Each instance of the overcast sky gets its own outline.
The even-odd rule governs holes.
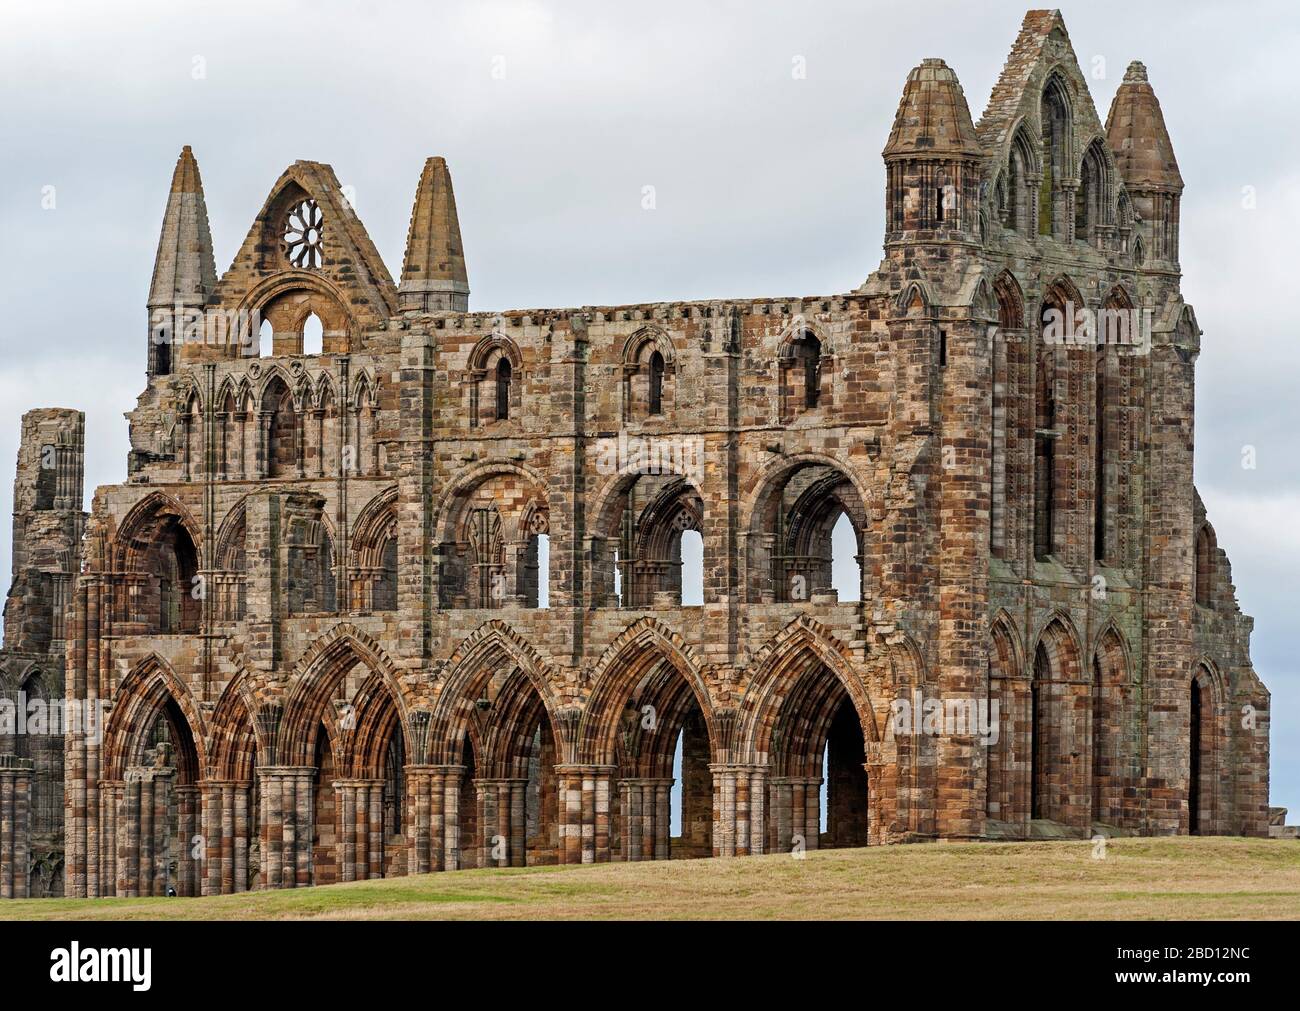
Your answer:
[[[252,2],[65,3],[43,0],[0,9],[0,342],[0,512],[8,515],[20,415],[33,406],[77,407],[87,412],[87,489],[124,478],[127,441],[124,417],[142,388],[148,320],[144,306],[170,175],[181,146],[192,145],[202,170],[219,272],[227,267],[277,176],[296,158],[327,161],[355,192],[357,209],[394,276],[398,276],[415,185],[426,156],[446,155],[453,173],[475,309],[569,306],[677,299],[830,294],[854,289],[881,260],[884,145],[907,71],[925,57],[942,56],[958,74],[977,120],[1027,9],[1017,3],[677,2],[306,3]],[[1101,120],[1130,59],[1143,59],[1161,103],[1186,185],[1181,214],[1184,290],[1205,332],[1198,367],[1197,479],[1222,546],[1231,554],[1241,606],[1257,618],[1252,657],[1274,700],[1272,800],[1300,818],[1300,664],[1296,657],[1300,555],[1300,454],[1294,450],[1300,341],[1284,300],[1296,288],[1300,126],[1294,77],[1300,33],[1291,3],[1087,2],[1063,10],[1084,70],[1105,67],[1090,83]],[[1242,447],[1255,446],[1257,468],[1242,469]],[[642,209],[643,186],[655,186],[655,211]],[[2,537],[0,571],[8,572],[10,543]]]

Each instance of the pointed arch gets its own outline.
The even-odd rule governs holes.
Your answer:
[[[1081,670],[1081,653],[1078,636],[1068,615],[1058,612],[1049,617],[1037,638],[1033,664],[1032,701],[1031,817],[1055,821],[1077,828],[1086,828],[1091,815],[1091,806],[1088,802],[1087,740],[1089,733],[1087,695],[1091,689]]]
[[[1021,832],[1025,830],[1029,816],[1028,785],[1024,774],[1030,745],[1030,690],[1020,646],[1020,637],[1015,621],[1005,609],[1000,609],[991,620],[988,663],[988,697],[990,704],[990,723],[998,728],[998,737],[988,748],[985,814],[989,819],[1016,825]],[[991,710],[994,703],[998,705],[996,714]]]
[[[104,730],[104,780],[122,780],[128,768],[146,764],[146,752],[151,743],[151,732],[160,717],[167,720],[171,733],[179,783],[198,783],[202,769],[207,767],[207,730],[205,722],[190,690],[160,655],[151,653],[136,663],[119,684],[114,695],[114,705]]]
[[[1130,758],[1125,735],[1132,701],[1130,697],[1132,674],[1129,646],[1122,631],[1113,619],[1105,624],[1097,637],[1092,653],[1091,678],[1092,682],[1090,747],[1091,751],[1092,820],[1108,824],[1119,824],[1124,820],[1123,801],[1125,788],[1131,784]]]
[[[398,489],[394,484],[377,494],[363,507],[354,524],[351,551],[352,568],[349,574],[351,609],[359,611],[391,611],[397,609],[398,527],[397,503]]]
[[[238,672],[226,687],[214,708],[211,720],[211,732],[210,761],[205,778],[220,781],[231,781],[252,785],[258,764],[257,756],[269,754],[267,744],[262,738],[260,724],[253,718],[258,704],[250,683],[251,677],[240,661]]]
[[[340,692],[347,678],[359,664],[378,677],[397,705],[404,728],[406,723],[406,702],[396,668],[381,646],[371,637],[350,623],[343,622],[335,626],[311,644],[293,667],[276,742],[277,762],[284,765],[311,766],[320,727],[325,726],[337,743],[344,731],[335,703],[346,703]],[[337,768],[347,768],[347,754],[334,750],[334,760]]]
[[[756,652],[750,665],[747,686],[739,704],[739,727],[735,760],[765,762],[769,760],[776,712],[794,682],[812,666],[819,664],[829,669],[848,695],[861,722],[866,741],[880,741],[879,718],[862,678],[858,675],[849,650],[828,628],[807,615],[798,615]]]
[[[1206,520],[1197,528],[1194,540],[1194,601],[1198,605],[1212,608],[1214,601],[1218,550],[1216,536],[1210,523]]]
[[[430,723],[429,744],[434,761],[457,765],[468,741],[474,752],[477,770],[480,776],[527,778],[529,761],[536,761],[534,735],[541,726],[543,750],[558,756],[564,754],[565,744],[560,735],[560,700],[555,690],[555,673],[549,661],[509,624],[490,619],[459,644],[445,665]]]
[[[1075,238],[1100,247],[1115,223],[1115,180],[1117,173],[1105,137],[1096,136],[1086,144],[1078,172],[1079,187],[1076,197],[1074,230]]]
[[[591,688],[580,720],[574,760],[607,765],[617,764],[620,748],[619,733],[624,727],[626,704],[639,699],[638,689],[652,688],[669,699],[675,709],[688,700],[660,683],[665,665],[684,683],[704,720],[712,755],[719,755],[719,742],[713,707],[704,672],[693,651],[680,636],[656,619],[646,616],[629,625],[604,651],[593,669],[590,680]],[[668,722],[672,714],[660,711],[655,719],[660,723]],[[663,757],[660,750],[655,757]]]
[[[1209,658],[1202,658],[1195,667],[1189,683],[1188,782],[1187,793],[1189,834],[1199,835],[1220,834],[1226,829],[1222,815],[1222,798],[1227,795],[1223,783],[1227,737],[1225,718],[1226,695],[1222,677],[1216,665]]]

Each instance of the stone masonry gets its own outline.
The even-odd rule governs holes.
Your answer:
[[[36,670],[70,701],[103,707],[103,731],[64,734],[66,894],[84,896],[223,893],[471,867],[725,856],[927,840],[1083,837],[1089,834],[1268,834],[1268,694],[1253,670],[1229,569],[1192,482],[1194,372],[1201,333],[1178,288],[1180,171],[1145,67],[1132,63],[1103,125],[1057,11],[1030,11],[979,123],[945,62],[927,58],[909,74],[887,144],[884,259],[856,291],[821,296],[474,313],[450,173],[431,157],[419,177],[400,282],[395,284],[328,165],[297,161],[278,178],[227,272],[217,277],[198,163],[187,146],[175,167],[148,303],[147,386],[131,413],[127,481],[97,489],[81,538],[80,416],[46,410],[25,419],[3,669],[7,693]],[[58,773],[34,752],[0,739],[5,891],[15,895],[53,828],[34,812]],[[54,478],[32,469],[37,447],[50,442],[65,454]]]

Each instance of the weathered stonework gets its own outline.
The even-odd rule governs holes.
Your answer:
[[[1132,65],[1103,128],[1057,12],[1030,11],[983,119],[975,125],[953,71],[927,59],[910,74],[887,147],[885,258],[858,291],[817,297],[473,313],[448,167],[430,158],[418,184],[401,284],[395,285],[327,165],[298,161],[277,182],[228,272],[216,278],[198,167],[187,147],[176,169],[150,295],[149,383],[131,417],[129,479],[96,490],[68,624],[68,698],[109,703],[104,739],[67,738],[67,893],[75,895],[229,892],[477,866],[746,854],[929,839],[1033,838],[1106,832],[1268,834],[1268,696],[1247,657],[1249,630],[1192,484],[1193,374],[1200,333],[1178,290],[1178,169],[1144,68]],[[1052,342],[1042,310],[1151,310],[1149,343]],[[927,699],[955,708],[998,703],[996,741],[961,723],[908,733],[898,714]],[[831,531],[845,515],[855,531],[860,590],[838,599]],[[702,604],[683,604],[682,541],[702,538]],[[263,358],[239,330],[248,315],[270,321],[273,354]],[[322,353],[302,353],[308,315],[322,320]],[[186,339],[186,316],[203,313],[206,339]],[[672,834],[673,777],[681,777],[680,830]],[[236,320],[229,341],[213,320]]]

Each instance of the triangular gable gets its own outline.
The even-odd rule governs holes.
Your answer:
[[[1039,123],[1042,94],[1052,74],[1057,72],[1065,83],[1073,113],[1074,153],[1077,161],[1092,139],[1106,135],[1059,10],[1040,10],[1028,12],[976,130],[984,151],[998,163],[1005,158],[1016,129],[1023,120],[1029,124],[1035,138],[1041,136]]]
[[[329,165],[308,161],[296,161],[277,180],[230,267],[217,284],[211,303],[227,311],[255,309],[265,293],[292,283],[296,274],[306,282],[325,285],[336,293],[358,329],[374,326],[397,312],[397,293],[392,277]],[[319,207],[321,227],[320,266],[291,264],[281,244],[290,211],[309,198]]]

